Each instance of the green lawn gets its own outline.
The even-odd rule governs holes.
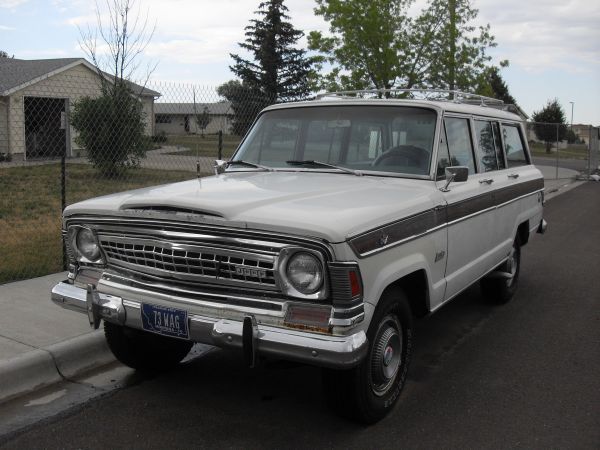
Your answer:
[[[60,164],[49,164],[48,165],[17,167],[0,169],[0,230],[0,283],[44,275],[62,270],[61,212]],[[66,199],[68,204],[101,195],[148,186],[193,178],[195,174],[187,172],[142,169],[132,170],[118,179],[104,179],[91,166],[83,164],[67,164]]]
[[[566,149],[559,149],[558,154],[559,159],[579,159],[588,160],[588,149],[584,148],[572,146],[570,148],[568,145]],[[557,153],[553,150],[551,153],[547,153],[545,144],[541,143],[531,143],[529,147],[531,151],[534,156],[545,157],[549,157],[556,158]]]
[[[191,135],[167,135],[167,142],[162,145],[178,146],[186,148],[187,150],[168,153],[172,155],[191,156],[204,156],[211,157],[216,159],[218,154],[218,136],[213,134],[208,134],[203,137],[200,135]],[[227,135],[223,135],[223,150],[222,155],[224,159],[229,158],[233,153],[237,147],[241,139],[239,136]]]

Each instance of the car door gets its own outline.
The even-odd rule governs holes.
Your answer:
[[[539,171],[531,164],[530,157],[527,151],[522,127],[518,123],[502,122],[497,125],[500,136],[496,145],[501,147],[502,153],[505,163],[505,167],[497,173],[496,215],[495,232],[499,237],[501,242],[501,252],[507,255],[511,248],[516,235],[517,227],[532,217],[534,218],[529,225],[530,229],[534,229],[541,218],[542,207],[541,202],[542,198],[538,191],[543,190],[543,179]]]
[[[451,298],[482,276],[490,263],[495,242],[494,237],[494,209],[493,182],[488,182],[490,176],[485,173],[478,173],[474,150],[470,117],[446,116],[444,120],[445,142],[441,142],[438,154],[438,168],[444,165],[441,159],[447,158],[445,165],[458,166],[465,166],[469,168],[469,179],[465,182],[450,183],[448,192],[443,193],[446,202],[448,239],[448,247],[446,267],[446,299]]]

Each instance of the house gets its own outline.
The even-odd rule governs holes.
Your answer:
[[[10,154],[13,159],[27,159],[43,157],[53,157],[63,155],[72,156],[76,154],[77,146],[74,140],[77,132],[69,126],[69,112],[75,102],[82,97],[95,97],[100,95],[101,89],[100,75],[94,66],[83,58],[71,58],[32,60],[25,60],[9,58],[0,58],[0,153]],[[145,88],[134,83],[128,82],[133,92],[139,93],[146,117],[146,134],[154,135],[154,100],[160,96],[158,92]],[[102,74],[109,79],[109,74]]]
[[[231,119],[232,111],[230,102],[225,101],[214,103],[155,103],[154,107],[155,117],[155,130],[156,134],[167,134],[171,135],[192,134],[211,134],[221,131],[226,134],[231,133]],[[208,117],[204,130],[201,126],[204,114]]]
[[[589,145],[590,139],[592,136],[592,134],[595,130],[597,133],[597,129],[596,129],[590,125],[580,124],[573,124],[572,129],[576,136],[587,145]]]

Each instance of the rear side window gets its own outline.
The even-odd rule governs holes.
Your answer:
[[[473,151],[468,119],[456,118],[445,118],[444,121],[446,130],[447,142],[450,158],[450,166],[467,166],[470,174],[476,173],[473,155]]]
[[[494,138],[492,127],[492,123],[488,121],[477,120],[474,122],[475,126],[475,131],[477,143],[477,154],[480,167],[482,171],[487,172],[497,170],[498,168]]]
[[[528,164],[521,135],[519,129],[516,125],[511,125],[503,124],[502,128],[507,164],[509,168]]]

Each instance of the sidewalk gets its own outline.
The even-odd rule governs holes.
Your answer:
[[[0,403],[8,399],[78,375],[95,368],[111,363],[114,359],[105,343],[102,330],[92,331],[85,315],[60,308],[50,301],[50,291],[53,285],[66,278],[66,272],[33,279],[0,285]],[[568,169],[559,169],[559,178],[555,180],[556,172],[555,167],[538,166],[545,178],[547,200],[582,183],[574,181],[579,172]]]
[[[114,361],[113,357],[105,343],[102,331],[91,331],[85,315],[60,308],[50,301],[50,291],[56,282],[66,279],[66,272],[28,280],[0,285],[0,402],[21,394],[70,378],[89,370]]]

